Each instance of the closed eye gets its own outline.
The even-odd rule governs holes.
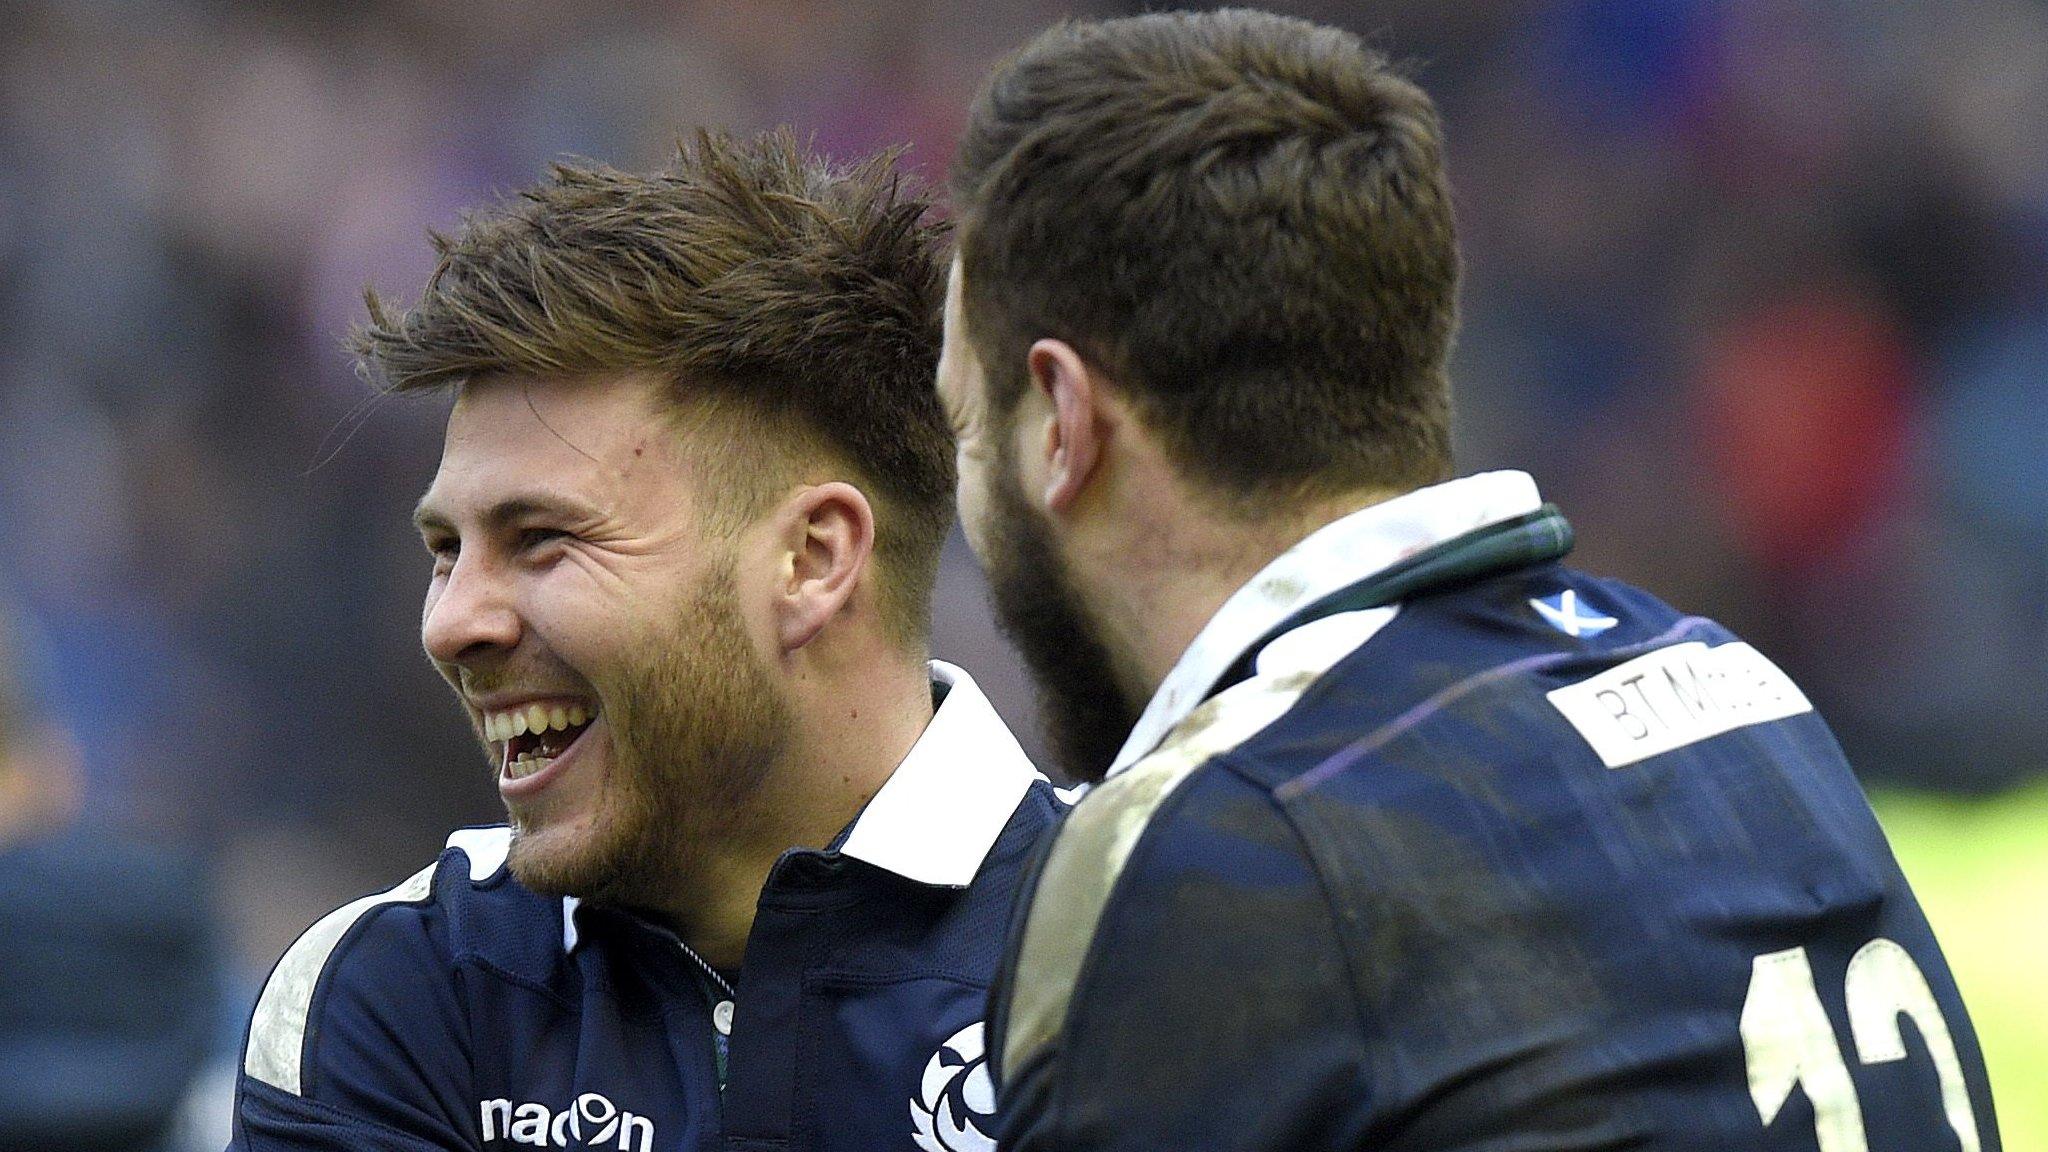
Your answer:
[[[434,562],[434,571],[436,575],[443,575],[452,569],[459,555],[459,541],[453,536],[428,535],[423,537],[423,542]]]
[[[529,552],[557,541],[567,539],[570,533],[554,528],[533,527],[520,530],[516,538],[518,548],[524,552]]]

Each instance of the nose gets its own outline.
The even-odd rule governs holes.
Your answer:
[[[430,588],[424,605],[421,630],[423,646],[432,659],[443,665],[471,665],[515,647],[520,637],[522,623],[506,584],[493,567],[468,553],[458,558],[446,578]]]

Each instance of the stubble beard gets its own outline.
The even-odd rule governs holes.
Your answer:
[[[984,563],[999,624],[1021,653],[1036,685],[1043,729],[1058,767],[1071,779],[1092,782],[1102,780],[1140,716],[1142,706],[1131,701],[1116,680],[1106,633],[1085,603],[1045,523],[1027,501],[1008,461],[1003,461],[990,495],[994,529]]]
[[[522,836],[515,825],[509,864],[515,877],[533,892],[619,906],[660,908],[680,890],[702,882],[702,864],[716,839],[745,823],[748,804],[786,747],[791,726],[789,705],[776,689],[741,625],[734,570],[729,560],[713,570],[679,612],[673,633],[644,640],[647,659],[633,666],[608,695],[611,759],[598,814],[575,848],[522,851]]]

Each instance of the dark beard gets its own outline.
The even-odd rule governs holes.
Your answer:
[[[704,584],[683,608],[672,634],[646,638],[648,659],[608,695],[613,742],[612,775],[596,826],[575,855],[522,856],[516,830],[510,860],[514,876],[529,889],[548,895],[574,895],[597,903],[648,908],[661,906],[679,889],[700,882],[697,860],[708,837],[729,831],[783,749],[792,726],[787,702],[779,695],[742,628],[731,561],[707,574]]]
[[[1072,780],[1095,782],[1103,778],[1141,714],[1142,707],[1130,701],[1116,680],[1104,631],[1081,598],[1045,524],[1026,499],[1006,462],[990,494],[993,527],[983,560],[999,624],[1022,654],[1036,684],[1042,724],[1057,767]]]

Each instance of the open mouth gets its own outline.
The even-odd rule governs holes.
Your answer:
[[[539,773],[568,751],[595,718],[594,711],[580,703],[528,704],[488,715],[484,719],[485,738],[501,745],[501,776],[507,780],[519,780]]]

